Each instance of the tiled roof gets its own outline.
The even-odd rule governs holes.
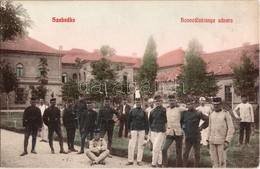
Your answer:
[[[185,53],[180,47],[179,49],[171,51],[162,55],[159,58],[158,56],[157,62],[159,67],[165,67],[174,65],[183,64],[184,62],[184,57]]]
[[[208,69],[208,72],[214,72],[215,75],[225,75],[232,74],[232,70],[231,65],[234,64],[240,64],[241,62],[241,58],[243,51],[246,51],[247,52],[247,56],[254,62],[257,67],[259,66],[259,45],[257,44],[253,45],[247,46],[222,51],[204,54],[201,56],[207,65]]]
[[[0,48],[1,49],[8,50],[25,51],[34,52],[38,52],[60,54],[59,50],[57,50],[44,44],[43,43],[36,40],[30,37],[25,37],[23,38],[15,38],[15,39],[11,41],[12,40],[8,40],[6,41],[1,43]]]
[[[74,63],[76,58],[80,58],[82,62],[83,61],[95,61],[100,59],[101,57],[97,51],[92,52],[92,53],[85,51],[81,49],[73,49],[69,51],[66,51],[66,53],[62,58],[62,63]],[[112,55],[114,56],[111,56],[107,57],[108,60],[115,63],[123,63],[130,64],[134,65],[135,68],[139,66],[140,68],[140,65],[141,59],[127,56]]]
[[[159,81],[167,81],[171,80],[172,81],[180,74],[181,70],[181,66],[177,67],[176,67],[169,70],[168,71],[157,75],[156,80]]]

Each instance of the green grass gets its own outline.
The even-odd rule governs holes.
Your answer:
[[[250,141],[251,147],[235,147],[238,141],[239,132],[236,132],[228,150],[227,159],[227,167],[232,168],[256,168],[259,164],[259,130],[256,130],[253,137],[252,135]],[[17,132],[23,132],[22,121],[22,113],[15,113],[7,114],[1,113],[1,128],[8,129]],[[119,126],[115,125],[114,132],[112,147],[113,149],[113,154],[119,156],[123,157],[127,157],[128,149],[128,138],[118,138]],[[201,154],[200,167],[211,167],[210,156],[209,151],[207,147],[203,146],[201,149]],[[175,167],[175,141],[170,148],[168,153],[169,159],[169,167]],[[144,153],[143,161],[150,162],[152,157],[148,146],[145,146]],[[80,142],[78,129],[76,133],[75,142],[78,146]],[[190,160],[191,166],[194,158],[192,152],[190,156]],[[63,132],[63,136],[65,136],[66,141],[66,133],[64,127],[62,127]],[[13,126],[15,125],[14,121],[16,121],[16,128]]]

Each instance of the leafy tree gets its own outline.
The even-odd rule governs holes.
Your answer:
[[[253,93],[254,91],[254,87],[255,81],[259,74],[259,70],[250,59],[247,55],[247,53],[243,52],[241,59],[242,63],[239,65],[231,65],[231,67],[233,71],[233,76],[234,92],[238,95],[249,95]]]
[[[122,95],[122,87],[121,83],[116,80],[118,76],[118,71],[123,69],[123,66],[118,64],[111,63],[110,61],[106,59],[106,56],[110,56],[115,54],[115,50],[112,48],[106,45],[107,46],[102,46],[100,50],[101,59],[97,61],[91,62],[91,66],[92,70],[91,73],[93,77],[87,87],[88,95],[89,97],[93,98],[98,101],[102,99],[103,97],[108,96],[116,98]]]
[[[145,52],[143,58],[143,63],[140,68],[139,70],[136,78],[138,86],[140,87],[141,94],[143,94],[154,93],[156,89],[155,81],[157,73],[158,66],[156,61],[157,59],[156,45],[154,40],[153,37],[150,37],[147,44]]]
[[[36,78],[40,84],[40,85],[36,87],[32,85],[29,86],[31,90],[31,95],[37,99],[45,99],[46,95],[48,91],[46,87],[47,84],[48,86],[48,77],[47,77],[49,69],[46,67],[48,66],[47,59],[43,57],[41,59],[40,57],[39,66],[38,64],[39,69],[39,73],[40,73],[38,77],[36,77]]]
[[[198,41],[193,39],[194,40],[191,40],[186,51],[185,55],[185,59],[186,61],[182,68],[181,74],[178,78],[179,82],[179,86],[177,88],[177,94],[178,96],[183,98],[189,96],[197,97],[202,96],[215,96],[217,93],[219,89],[213,72],[207,72],[207,66],[206,64],[200,56],[200,55],[202,51],[202,46]]]
[[[0,74],[1,88],[1,93],[6,93],[7,107],[8,110],[9,108],[9,99],[10,101],[9,95],[11,92],[18,88],[19,82],[15,73],[14,72],[14,71],[10,65],[10,63],[8,63],[4,60],[2,61],[0,61]]]
[[[68,98],[71,98],[78,99],[78,98],[80,94],[78,83],[77,83],[73,80],[71,79],[65,83],[62,87],[62,99],[65,101],[67,101]]]
[[[27,30],[26,29],[31,27],[32,22],[33,23],[30,18],[26,11],[21,4],[15,4],[11,1],[7,0],[2,0],[4,1],[0,1],[0,41],[11,40],[12,40],[17,36],[21,36],[21,37],[28,34]]]

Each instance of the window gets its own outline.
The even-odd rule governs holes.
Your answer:
[[[67,75],[68,74],[64,73],[62,75],[62,82],[65,83],[67,82]]]
[[[17,88],[15,92],[16,96],[15,94],[15,103],[18,104],[25,104],[24,93],[24,88]]]
[[[16,69],[16,73],[17,77],[22,77],[23,75],[23,66],[20,62],[18,65],[17,63]]]
[[[225,102],[232,102],[232,92],[230,84],[229,86],[225,86]]]
[[[72,78],[75,82],[77,79],[77,74],[75,73],[73,73]]]

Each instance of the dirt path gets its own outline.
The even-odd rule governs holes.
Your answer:
[[[31,138],[30,136],[28,150],[28,155],[21,157],[20,155],[23,151],[23,145],[24,135],[9,131],[1,129],[1,167],[12,167],[19,168],[23,167],[30,168],[84,168],[88,167],[95,168],[140,168],[135,164],[129,167],[124,165],[127,163],[127,160],[128,159],[114,156],[106,159],[106,165],[97,165],[91,166],[88,158],[85,154],[79,155],[75,153],[63,154],[59,154],[59,145],[57,141],[54,141],[55,154],[51,154],[50,149],[48,143],[43,142],[39,142],[39,138],[37,138],[36,148],[37,154],[30,153],[31,145]],[[147,163],[143,163],[143,166],[139,167],[142,168],[147,168],[151,165]],[[67,147],[67,143],[64,143],[65,151]],[[74,147],[79,151],[79,146]]]

